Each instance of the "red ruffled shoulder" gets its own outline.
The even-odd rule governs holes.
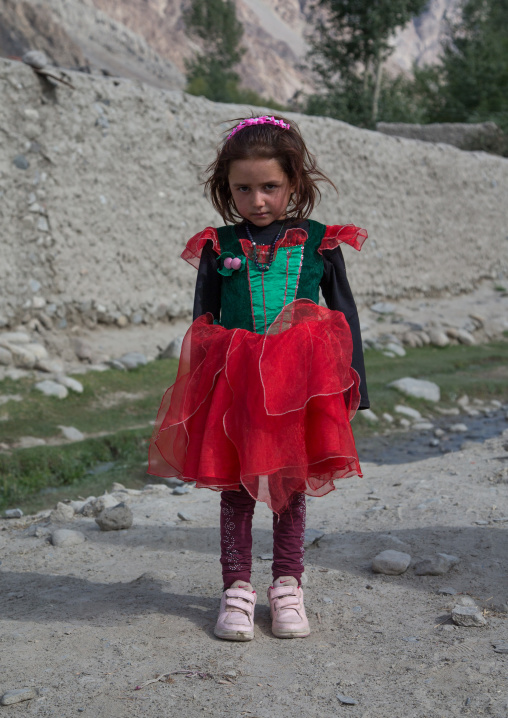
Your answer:
[[[211,227],[207,227],[189,239],[185,248],[181,255],[182,258],[198,270],[203,248],[207,241],[211,240],[213,243],[213,248],[216,253],[220,255],[220,249],[217,229]]]
[[[362,246],[368,235],[367,231],[352,224],[346,225],[335,225],[326,227],[326,231],[318,251],[321,253],[325,250],[335,249],[340,244],[345,242],[357,250],[361,250]]]

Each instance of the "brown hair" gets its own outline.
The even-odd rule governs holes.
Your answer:
[[[276,159],[281,168],[295,188],[288,207],[287,217],[296,220],[302,220],[308,218],[321,194],[317,182],[325,181],[337,190],[334,184],[317,166],[316,158],[308,151],[297,124],[275,114],[274,119],[281,120],[291,125],[287,130],[271,124],[262,124],[246,126],[237,132],[219,147],[216,159],[205,169],[208,176],[204,184],[212,204],[224,221],[233,223],[242,219],[235,208],[228,180],[231,161],[257,158]],[[232,121],[240,122],[243,118]]]

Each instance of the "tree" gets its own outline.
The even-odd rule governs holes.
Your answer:
[[[187,63],[187,91],[192,94],[203,95],[215,101],[234,102],[238,90],[239,76],[233,69],[240,61],[245,51],[240,45],[243,34],[243,26],[237,18],[233,0],[192,0],[190,7],[183,15],[189,33],[202,41],[203,52]]]
[[[442,65],[436,72],[437,87],[434,93],[439,100],[435,105],[431,121],[452,122],[479,122],[489,120],[494,121],[508,132],[508,0],[467,0],[462,8],[461,19],[451,27],[451,36],[444,49]]]
[[[313,114],[327,114],[363,126],[374,126],[378,113],[379,100],[382,84],[382,65],[391,52],[390,39],[396,29],[402,27],[425,7],[427,0],[316,0],[314,10],[322,12],[310,41],[311,45],[310,57],[312,67],[318,77],[321,93],[313,95],[308,99],[307,111]]]

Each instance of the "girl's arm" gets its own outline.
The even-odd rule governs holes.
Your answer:
[[[202,315],[210,312],[216,320],[220,320],[221,300],[221,286],[222,278],[217,270],[216,253],[213,249],[213,245],[212,240],[208,240],[203,248],[199,265],[194,298],[193,320]]]
[[[370,407],[367,388],[362,343],[358,313],[347,277],[344,260],[340,247],[329,250],[323,250],[322,254],[324,265],[324,271],[321,283],[321,289],[326,303],[329,309],[340,311],[344,314],[351,330],[353,345],[352,366],[360,376],[360,389],[361,399],[359,409],[366,409]]]

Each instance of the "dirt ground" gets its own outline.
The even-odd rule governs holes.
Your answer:
[[[264,504],[257,504],[252,582],[258,593],[255,640],[246,644],[221,641],[212,634],[222,587],[218,559],[219,495],[201,489],[178,497],[167,486],[114,496],[128,503],[135,514],[132,529],[102,533],[93,519],[77,516],[64,527],[83,531],[87,541],[73,548],[55,548],[48,540],[56,525],[48,523],[47,514],[0,522],[0,660],[2,667],[0,692],[30,686],[38,690],[35,699],[0,709],[2,715],[125,718],[136,716],[215,715],[269,718],[290,711],[292,716],[330,718],[347,714],[361,718],[445,718],[457,716],[508,716],[508,655],[496,652],[495,646],[508,641],[507,525],[508,432],[501,416],[498,435],[483,442],[471,431],[442,454],[431,449],[409,450],[411,437],[384,437],[360,448],[365,478],[342,480],[331,495],[308,501],[307,528],[324,531],[324,538],[307,549],[305,599],[312,630],[309,638],[283,641],[271,636],[266,590],[270,582],[270,561],[258,557],[271,551],[271,515]],[[385,548],[405,551],[413,557],[409,569],[399,577],[376,574],[371,569],[372,557]],[[465,596],[473,597],[487,619],[485,628],[457,627],[450,620],[450,610]],[[461,561],[444,576],[415,576],[414,562],[438,552],[456,555]],[[171,673],[171,679],[134,688],[157,676]],[[343,705],[336,694],[355,699],[356,705]],[[449,586],[457,595],[438,593]],[[178,519],[178,511],[188,515],[189,521]]]

